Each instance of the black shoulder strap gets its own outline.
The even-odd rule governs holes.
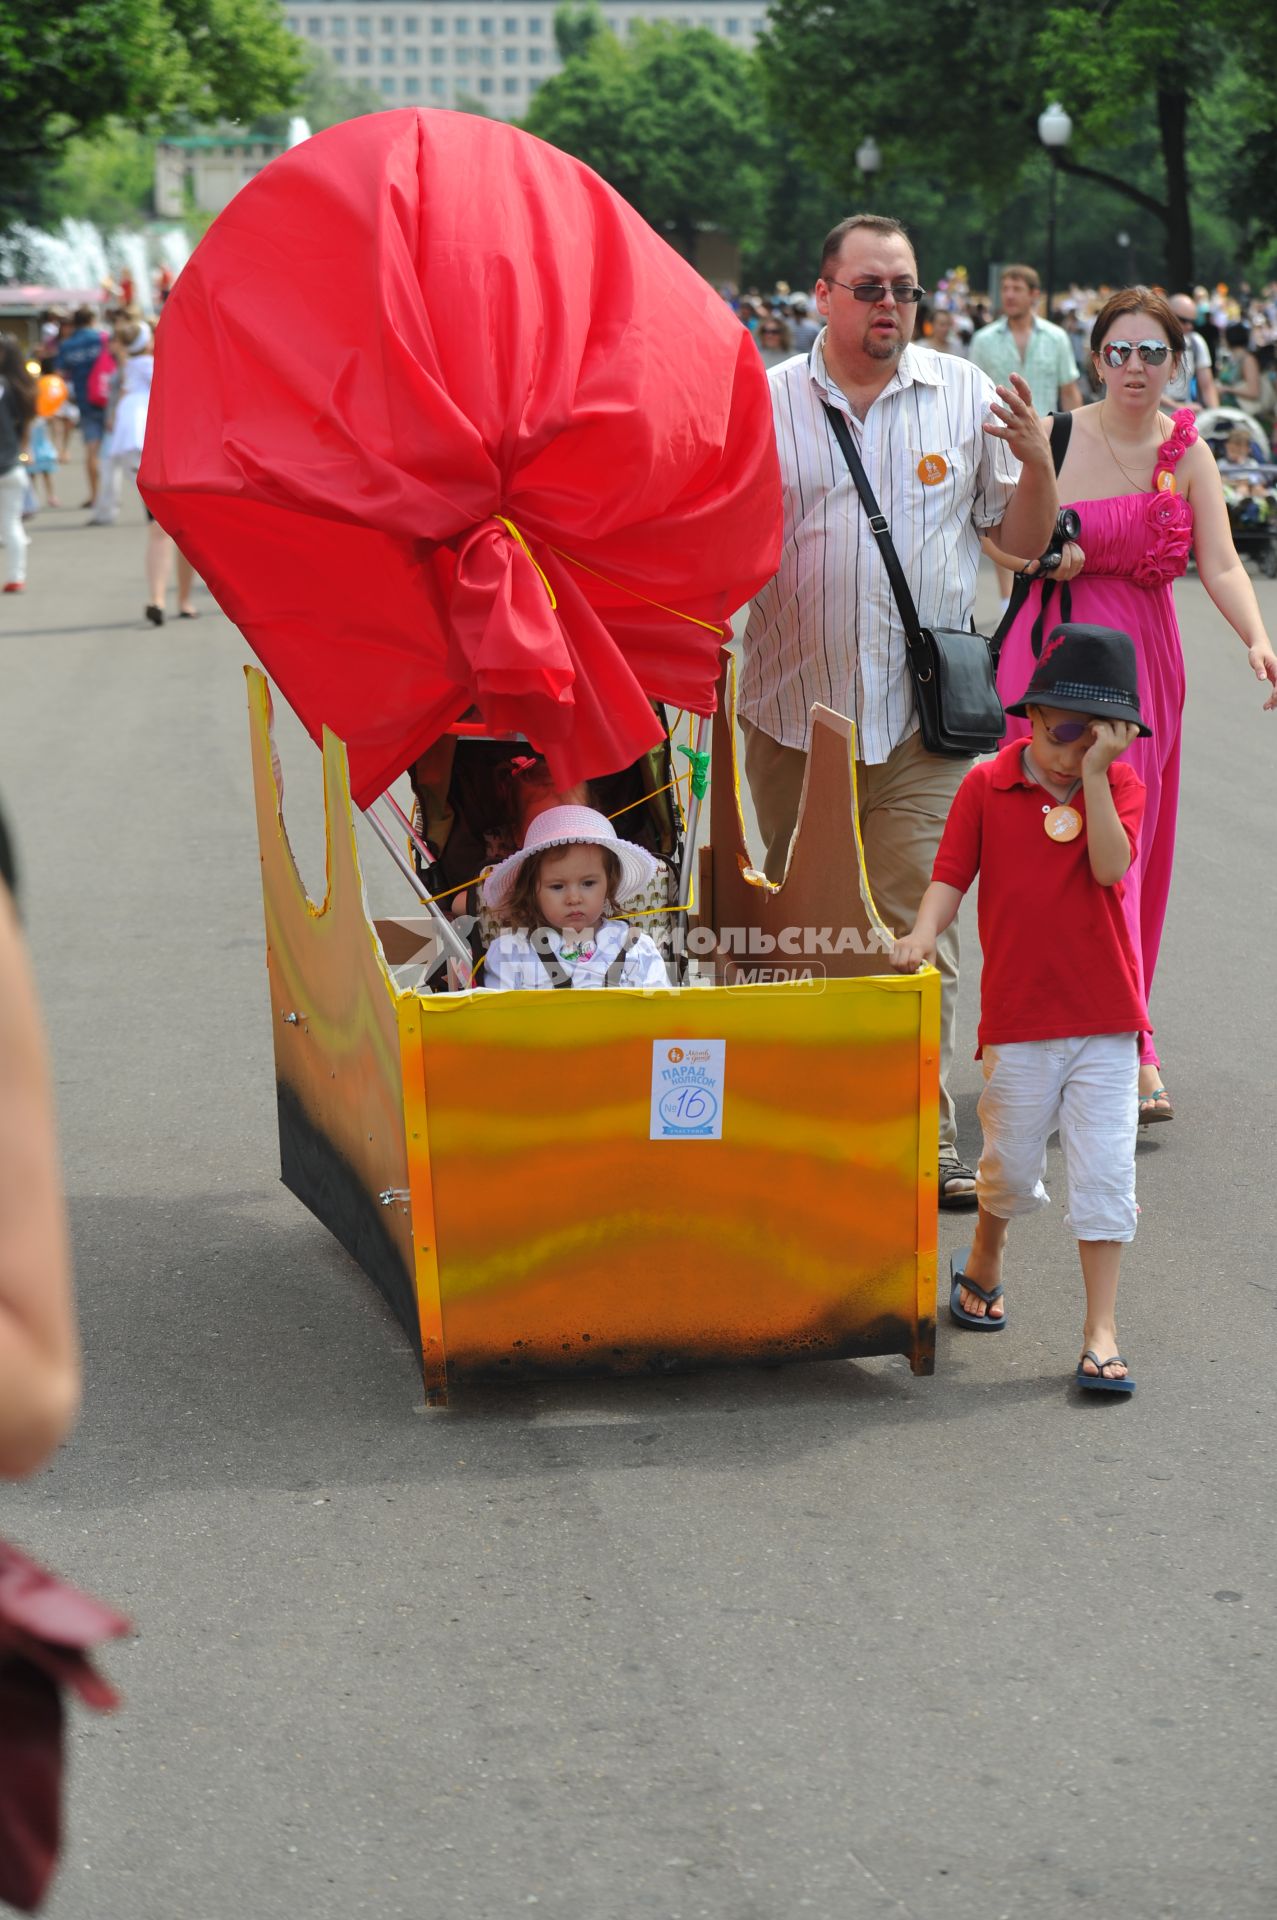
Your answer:
[[[916,607],[892,540],[888,521],[882,513],[856,449],[851,431],[841,411],[828,402],[823,402],[824,408],[858,492],[880,551],[905,632],[907,645],[914,655],[917,670],[926,674],[927,664]]]
[[[1057,478],[1060,474],[1071,436],[1072,422],[1072,413],[1067,411],[1050,415],[1050,443],[1054,468]]]
[[[999,657],[1003,640],[1028,599],[1032,587],[1037,583],[1017,575],[1014,579],[1007,609],[992,639],[995,664]],[[1049,437],[1055,474],[1058,478],[1064,462],[1072,431],[1072,412],[1064,411],[1050,414]],[[1036,658],[1041,648],[1044,617],[1057,584],[1049,575],[1042,580],[1042,603],[1034,632],[1033,649]],[[1071,611],[1071,595],[1066,581],[1061,597],[1061,618],[1068,621]]]
[[[641,930],[632,924],[628,928],[625,940],[621,950],[609,965],[605,977],[605,987],[612,988],[620,985],[625,964],[630,952],[641,936]]]
[[[557,989],[571,988],[572,976],[559,957],[551,941],[549,928],[541,927],[530,932],[530,944],[550,978],[553,987]]]

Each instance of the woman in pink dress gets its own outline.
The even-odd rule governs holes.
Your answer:
[[[1192,547],[1203,586],[1248,650],[1250,669],[1270,689],[1265,709],[1277,708],[1277,659],[1263,625],[1253,586],[1233,546],[1218,469],[1206,445],[1199,441],[1191,408],[1168,416],[1159,403],[1185,345],[1182,327],[1164,297],[1142,286],[1116,292],[1099,312],[1091,336],[1092,356],[1103,399],[1072,412],[1063,459],[1057,458],[1060,498],[1079,514],[1082,531],[1055,574],[1034,581],[1004,635],[997,678],[1004,701],[1019,697],[1049,632],[1063,619],[1105,625],[1130,633],[1138,654],[1141,707],[1152,729],[1151,738],[1134,741],[1125,754],[1148,789],[1139,853],[1125,884],[1124,903],[1147,994],[1152,988],[1172,875],[1185,676],[1171,582],[1183,573]],[[1173,1118],[1153,1037],[1146,1035],[1141,1056],[1140,1122]],[[1008,719],[1008,738],[1029,734],[1027,721]]]

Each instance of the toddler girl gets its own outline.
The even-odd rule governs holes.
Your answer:
[[[529,823],[521,850],[499,863],[485,878],[482,891],[485,904],[500,914],[509,927],[488,948],[480,983],[489,988],[665,987],[670,984],[660,952],[649,936],[610,916],[651,881],[660,864],[651,853],[619,837],[605,815],[584,806],[557,806],[537,814]]]

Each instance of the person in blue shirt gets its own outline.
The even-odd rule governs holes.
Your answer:
[[[89,404],[87,389],[90,374],[101,353],[107,336],[95,325],[95,311],[84,305],[73,314],[73,331],[59,346],[56,357],[56,368],[71,385],[80,417],[90,495],[84,506],[92,507],[98,491],[100,446],[105,431],[106,407]]]

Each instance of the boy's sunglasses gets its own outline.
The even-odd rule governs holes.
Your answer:
[[[850,292],[857,301],[867,304],[880,303],[890,291],[897,305],[916,304],[924,297],[925,289],[910,282],[900,281],[887,286],[877,283],[851,285],[829,277],[827,282]]]
[[[1054,744],[1065,745],[1074,743],[1091,730],[1092,722],[1086,721],[1060,723],[1054,728],[1044,725],[1044,730],[1048,739]]]
[[[1115,369],[1125,365],[1134,351],[1139,353],[1142,364],[1148,367],[1161,367],[1171,350],[1166,342],[1149,339],[1134,343],[1123,340],[1108,341],[1100,350],[1100,357],[1107,366]]]

